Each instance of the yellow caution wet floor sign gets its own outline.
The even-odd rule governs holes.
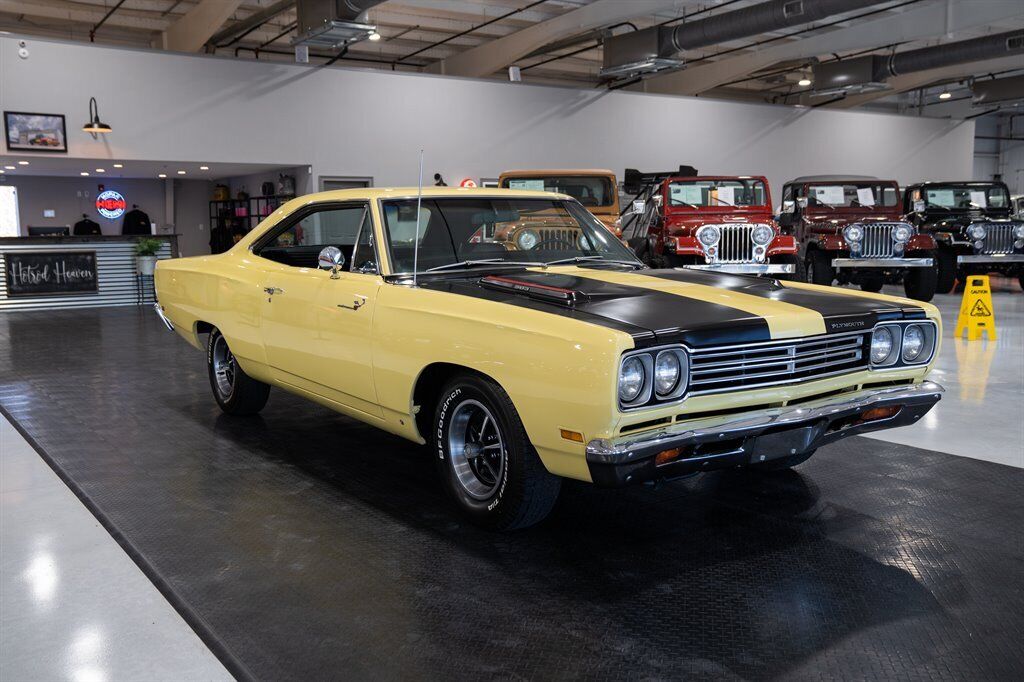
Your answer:
[[[968,340],[982,339],[982,331],[987,332],[988,338],[994,341],[997,337],[991,295],[989,276],[968,276],[955,330],[955,335],[958,339],[966,329]]]

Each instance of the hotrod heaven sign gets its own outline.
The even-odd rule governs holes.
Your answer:
[[[94,251],[9,253],[5,255],[5,272],[8,296],[61,295],[97,292],[96,256]]]

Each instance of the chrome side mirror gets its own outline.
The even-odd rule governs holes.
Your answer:
[[[795,202],[792,200],[784,200],[780,209],[780,213],[790,213],[794,212],[795,208]]]
[[[331,270],[331,279],[339,279],[339,273],[345,264],[345,258],[343,253],[338,247],[332,246],[327,246],[319,252],[318,261],[318,266],[320,269]]]

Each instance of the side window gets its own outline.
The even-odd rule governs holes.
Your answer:
[[[306,214],[298,220],[288,223],[272,234],[257,250],[257,254],[264,258],[295,267],[316,268],[319,253],[325,246],[335,246],[341,249],[346,259],[346,263],[351,263],[364,220],[368,222],[368,206],[363,203],[347,205],[332,205]],[[368,258],[373,260],[371,246]]]
[[[365,208],[360,227],[357,241],[355,245],[351,260],[351,271],[367,274],[379,272],[374,245],[372,217],[368,207]]]

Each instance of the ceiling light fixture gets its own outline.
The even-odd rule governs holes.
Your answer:
[[[107,124],[100,121],[98,114],[98,106],[95,97],[91,97],[89,104],[89,112],[90,120],[82,128],[83,131],[91,134],[94,139],[97,139],[97,134],[104,134],[112,132],[112,128]]]
[[[372,31],[368,36],[368,40],[374,42],[380,41],[382,37],[381,34],[376,31]]]
[[[112,167],[119,169],[123,168],[123,164],[117,163],[116,163],[112,165],[114,166]]]
[[[951,99],[952,95],[949,91],[944,91],[939,95],[939,99],[942,100],[946,100]]]
[[[806,87],[811,85],[812,83],[811,79],[806,77],[802,77],[798,82],[798,85],[802,87]]]
[[[89,176],[89,173],[85,171],[81,171],[83,172],[80,172],[80,176]]]
[[[209,170],[209,167],[204,165],[199,167],[199,168],[201,171],[205,171]]]
[[[105,169],[101,168],[97,168],[96,167],[95,172],[100,173],[105,173]]]
[[[6,172],[6,170],[0,169],[0,174],[5,174]]]
[[[164,173],[161,173],[157,176],[160,178],[165,178],[168,176]]]
[[[183,170],[178,170],[177,173],[179,175],[185,175],[187,171]]]
[[[17,162],[19,166],[20,165],[25,166],[29,165],[30,162],[28,161],[22,160]]]
[[[15,170],[16,168],[16,167],[11,165],[7,165],[3,167],[7,170]]]

